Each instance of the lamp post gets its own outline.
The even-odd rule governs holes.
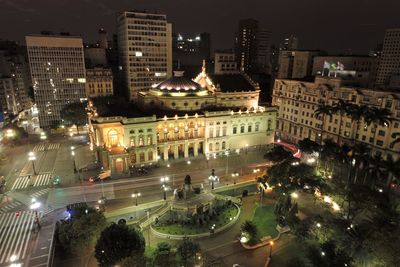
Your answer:
[[[38,214],[38,210],[41,205],[41,203],[36,201],[36,200],[34,197],[31,201],[30,209],[34,211],[35,217],[35,221],[38,227],[39,230],[41,227]]]
[[[219,178],[215,175],[215,171],[216,170],[212,169],[211,174],[208,179],[209,179],[209,182],[211,182],[212,190],[214,189],[214,185],[215,181]]]
[[[35,153],[31,151],[31,152],[28,153],[28,160],[32,162],[33,172],[34,170],[34,175],[38,174],[36,172],[35,166],[35,163],[34,163],[36,159]]]
[[[225,176],[227,179],[228,175],[229,161],[229,150],[226,150],[225,153],[226,159],[226,163]]]
[[[135,205],[138,206],[138,197],[142,196],[141,195],[141,194],[139,191],[138,193],[134,193],[130,196],[135,199]]]
[[[270,252],[269,257],[271,260],[272,256],[272,248],[274,244],[274,241],[270,241]]]
[[[163,195],[163,199],[166,200],[167,185],[166,187],[166,185],[169,180],[169,177],[165,176],[167,177],[161,177],[160,180],[161,184],[162,182]]]
[[[71,146],[71,153],[73,161],[74,173],[77,173],[77,171],[75,159],[75,147],[73,146]]]

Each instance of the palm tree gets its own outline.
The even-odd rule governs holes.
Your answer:
[[[392,156],[389,154],[386,160],[385,162],[384,160],[384,167],[386,172],[387,178],[387,183],[386,181],[387,189],[388,190],[390,190],[391,185],[394,180],[400,180],[400,158],[396,160],[394,160]]]
[[[332,165],[331,164],[332,171],[334,167],[334,164],[338,151],[340,148],[338,144],[331,139],[325,139],[323,143],[324,143],[321,149],[321,160],[322,158],[325,162],[325,172],[327,171],[328,163],[329,161]]]
[[[375,185],[376,181],[380,179],[380,177],[384,174],[385,162],[381,155],[380,154],[376,154],[370,158],[369,166],[367,169],[366,176],[365,176],[363,184],[365,184],[367,176],[369,176],[369,179],[372,187]]]
[[[324,128],[325,120],[326,116],[332,117],[333,111],[332,107],[330,105],[326,105],[324,102],[323,104],[319,104],[317,108],[314,112],[315,117],[319,117],[322,116],[321,123],[320,132],[319,145],[321,146],[322,144]]]
[[[361,105],[351,104],[351,102],[348,106],[347,113],[348,115],[351,119],[351,125],[352,129],[350,137],[353,145],[356,143],[356,135],[358,132],[360,128],[360,124],[363,119],[365,115],[368,111],[369,107],[365,105]],[[356,123],[355,128],[354,126],[354,122]]]
[[[369,165],[368,164],[370,160],[370,149],[366,144],[360,143],[356,143],[352,148],[351,155],[352,159],[353,173],[353,183],[357,183],[358,177],[359,179],[359,174],[362,168],[364,168]]]
[[[339,130],[338,135],[337,142],[340,143],[339,141],[341,137],[342,121],[344,116],[348,114],[349,108],[349,104],[348,102],[341,99],[339,101],[334,104],[332,108],[332,112],[335,114],[338,114],[340,118],[339,123]]]
[[[373,145],[377,144],[376,143],[376,139],[375,141],[378,126],[388,126],[392,121],[391,115],[391,111],[385,108],[380,108],[372,107],[368,109],[368,110],[365,114],[364,120],[367,126],[373,125],[374,128],[372,140],[373,140]]]

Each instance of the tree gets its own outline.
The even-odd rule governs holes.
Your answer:
[[[155,264],[158,266],[169,266],[171,250],[171,246],[169,243],[163,242],[161,242],[157,244],[157,247],[154,253],[155,260]]]
[[[140,232],[133,228],[129,228],[125,225],[121,225],[113,223],[102,231],[100,236],[95,247],[95,256],[101,267],[102,266],[108,266],[113,265],[119,261],[135,253],[139,255],[144,252],[145,244],[144,237]]]
[[[360,124],[364,117],[368,112],[369,111],[369,107],[365,105],[360,105],[352,104],[350,103],[348,107],[347,112],[348,115],[351,119],[351,129],[352,129],[350,137],[352,141],[353,146],[354,145],[356,141],[356,135],[358,132],[360,128]],[[354,122],[356,123],[355,128],[354,126]]]
[[[198,253],[200,250],[200,245],[188,239],[185,239],[178,245],[177,250],[177,251],[181,258],[183,262],[184,266],[192,266],[190,265],[194,262],[196,253]]]
[[[374,128],[372,140],[374,145],[376,144],[376,139],[375,141],[377,130],[378,130],[378,126],[387,126],[392,122],[391,115],[392,114],[390,110],[383,108],[372,107],[368,109],[368,110],[365,114],[364,120],[367,126],[373,125]]]
[[[57,236],[60,243],[65,250],[70,253],[75,254],[83,253],[87,251],[94,246],[97,239],[107,223],[105,217],[101,212],[97,212],[95,209],[87,207],[83,207],[74,209],[74,215],[71,219],[58,222],[57,232]]]
[[[343,117],[347,115],[348,113],[349,108],[349,104],[348,102],[341,99],[333,105],[332,110],[333,113],[339,115],[339,128],[337,142],[338,143],[340,144],[341,137],[342,123]]]
[[[125,258],[124,258],[120,261],[119,266],[124,267],[141,267],[146,266],[146,259],[143,253],[141,252],[136,252],[138,253],[133,253],[129,256]]]
[[[87,122],[86,102],[74,102],[76,103],[71,103],[64,106],[64,107],[60,112],[61,118],[67,122],[71,124],[75,124],[77,129],[77,133],[79,134],[79,129],[78,127],[86,124]]]
[[[264,156],[265,159],[277,163],[277,162],[281,162],[292,158],[293,157],[292,153],[288,151],[281,146],[279,145],[275,145],[271,150],[267,152]]]
[[[304,138],[306,139],[301,140],[298,142],[299,148],[302,151],[306,153],[310,153],[319,152],[320,150],[320,145],[317,143],[313,141],[308,138]]]
[[[333,113],[333,109],[331,106],[324,104],[320,104],[314,112],[315,117],[319,118],[321,115],[321,123],[320,132],[319,145],[322,145],[323,135],[325,122],[326,116],[330,117],[331,118]]]
[[[252,222],[248,220],[246,220],[241,226],[241,231],[248,234],[250,240],[252,240],[256,238],[257,236],[257,229],[256,225]]]

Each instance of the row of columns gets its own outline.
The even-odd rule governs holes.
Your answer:
[[[179,146],[182,144],[176,144],[174,145],[170,145],[174,147],[173,148],[174,159],[178,159],[179,157]],[[166,162],[169,158],[169,146],[165,146],[162,153],[163,153],[163,158]],[[184,149],[184,158],[188,158],[189,156],[189,143],[186,143],[186,141],[183,145]],[[193,146],[194,157],[197,157],[198,155],[199,143],[194,141]],[[204,152],[204,147],[203,150]]]

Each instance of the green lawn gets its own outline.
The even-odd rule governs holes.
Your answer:
[[[269,236],[273,237],[277,236],[278,233],[276,229],[277,224],[276,221],[274,212],[274,208],[271,204],[266,206],[260,206],[256,208],[254,216],[252,220],[252,222],[256,225],[259,239],[265,236]]]
[[[187,235],[198,234],[208,232],[211,226],[215,224],[217,228],[227,224],[230,220],[230,218],[237,216],[238,212],[237,208],[233,205],[224,211],[218,216],[214,218],[210,221],[202,225],[180,224],[171,224],[167,225],[153,226],[153,228],[162,233],[180,235]]]

